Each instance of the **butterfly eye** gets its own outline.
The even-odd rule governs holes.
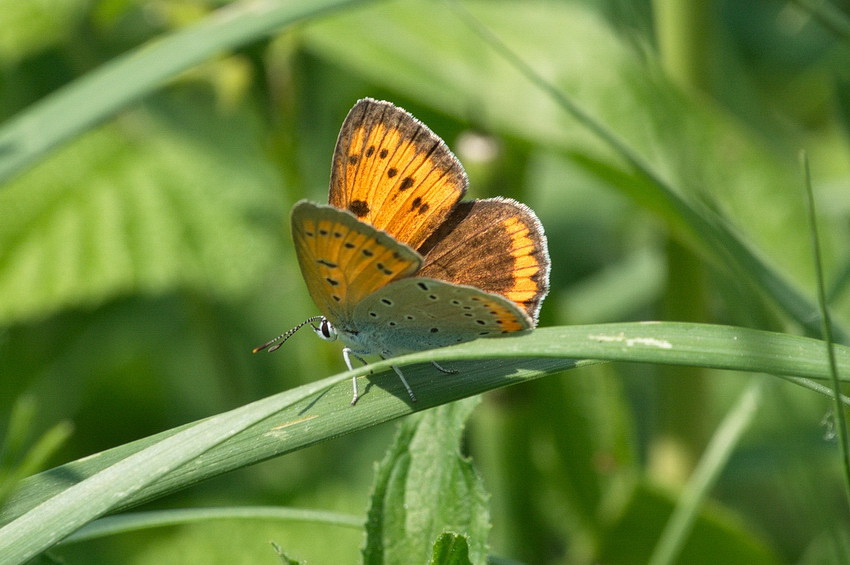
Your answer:
[[[323,317],[320,322],[318,327],[312,327],[318,336],[327,341],[334,341],[337,337],[337,333],[333,326],[327,319]]]

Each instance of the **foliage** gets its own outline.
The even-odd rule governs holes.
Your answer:
[[[848,20],[836,7],[769,0],[741,3],[505,1],[436,2],[143,0],[37,3],[1,0],[0,33],[0,410],[0,544],[16,556],[69,563],[246,563],[415,562],[640,563],[837,563],[847,561],[848,499],[828,401],[829,370],[820,328],[799,150],[809,153],[835,340],[848,346],[850,259]],[[469,171],[472,198],[503,194],[530,204],[545,225],[553,260],[552,291],[543,308],[541,329],[526,337],[482,341],[400,360],[421,401],[413,406],[384,361],[357,370],[366,391],[358,406],[348,407],[350,373],[319,380],[342,369],[338,346],[298,335],[273,355],[250,355],[251,348],[315,313],[295,264],[288,233],[288,209],[299,199],[324,200],[334,139],[348,108],[363,95],[388,99],[412,112],[451,144]],[[459,375],[435,375],[428,360],[445,360]],[[847,378],[850,352],[837,346],[838,373]],[[496,388],[478,402],[460,399]],[[394,439],[389,421],[404,416]]]

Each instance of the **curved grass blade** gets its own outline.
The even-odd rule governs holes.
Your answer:
[[[223,507],[180,509],[127,513],[98,519],[82,528],[64,540],[62,544],[79,542],[148,529],[218,520],[244,519],[249,520],[275,520],[279,521],[312,523],[358,529],[362,528],[362,517],[325,511],[307,510],[298,508],[267,506],[249,506],[247,507]]]
[[[49,151],[96,124],[106,119],[125,106],[153,92],[174,76],[222,52],[258,39],[294,23],[358,4],[365,0],[313,0],[309,2],[291,2],[246,0],[225,6],[197,24],[142,46],[104,65],[31,106],[0,127],[0,184],[44,157]]]
[[[656,211],[663,209],[672,220],[674,227],[695,249],[720,268],[731,270],[734,276],[761,290],[767,295],[810,335],[821,335],[821,328],[812,315],[818,310],[816,304],[804,294],[786,277],[774,268],[755,250],[737,235],[720,215],[698,202],[685,198],[645,159],[614,132],[608,129],[517,55],[460,3],[453,1],[448,3],[466,24],[475,33],[506,61],[549,97],[580,124],[609,147],[627,163],[633,181],[617,185],[629,192],[630,196],[652,205]],[[585,165],[589,172],[608,177],[625,177],[626,173],[615,171],[611,165],[586,159],[575,159]],[[837,341],[850,344],[850,334],[843,326],[835,325],[833,329]]]
[[[822,380],[830,378],[830,367],[823,354],[824,342],[814,339],[736,327],[680,323],[624,323],[537,329],[529,335],[477,341],[443,349],[422,352],[376,363],[264,399],[238,409],[67,464],[26,479],[0,514],[0,523],[11,522],[0,530],[0,549],[22,558],[37,553],[99,516],[180,490],[211,477],[334,437],[444,403],[601,360],[697,366]],[[390,365],[407,366],[405,373],[421,400],[412,404]],[[350,389],[347,381],[354,375],[368,375],[360,389],[365,393],[356,407],[349,406]],[[850,374],[850,347],[834,346],[839,373]],[[429,361],[443,361],[459,373],[450,377],[434,371]]]

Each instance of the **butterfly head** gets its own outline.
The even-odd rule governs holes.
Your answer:
[[[323,316],[313,316],[295,326],[286,332],[267,342],[253,349],[252,352],[255,353],[267,349],[270,353],[278,349],[293,335],[304,326],[309,324],[318,336],[327,341],[334,341],[337,337],[337,333],[332,324]]]
[[[323,316],[319,316],[319,325],[315,326],[311,322],[311,326],[316,334],[325,341],[335,341],[338,336],[337,332],[332,323],[328,319]]]

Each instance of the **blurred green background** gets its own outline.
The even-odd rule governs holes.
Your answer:
[[[743,241],[806,295],[813,297],[815,281],[798,153],[805,148],[811,160],[829,295],[838,324],[848,321],[850,258],[850,3],[819,4],[820,13],[794,2],[507,1],[419,2],[348,2],[195,65],[8,179],[0,191],[0,438],[6,441],[5,464],[59,421],[73,424],[73,434],[46,466],[62,464],[343,370],[340,347],[300,333],[274,355],[251,355],[250,349],[316,313],[294,260],[288,228],[288,210],[297,199],[326,200],[330,159],[339,126],[355,100],[365,96],[387,99],[409,110],[449,143],[471,175],[470,197],[511,196],[534,207],[546,228],[552,259],[552,290],[541,312],[541,326],[655,319],[724,323],[802,333],[759,288],[718,263],[679,218],[641,188],[615,153],[494,51],[463,15],[468,12],[521,59],[623,141],[688,200],[719,215]],[[530,563],[643,563],[704,446],[752,376],[705,370],[618,364],[593,367],[488,394],[470,421],[467,448],[492,496],[491,553]],[[850,558],[847,503],[826,398],[770,378],[757,415],[721,476],[681,563],[799,563],[841,563]],[[213,18],[225,3],[208,0],[72,0],[44,2],[1,1],[0,10],[0,116],[4,123],[124,54]],[[158,508],[261,504],[296,506],[365,515],[373,469],[395,429],[386,424],[232,473],[148,506]],[[337,527],[232,521],[161,529],[67,546],[54,552],[68,563],[277,563],[270,540],[312,563],[357,562],[363,533]],[[8,437],[6,425],[14,405],[26,398],[37,414],[24,436]],[[86,103],[106,105],[113,93],[103,92]],[[249,2],[224,8],[244,15]]]

